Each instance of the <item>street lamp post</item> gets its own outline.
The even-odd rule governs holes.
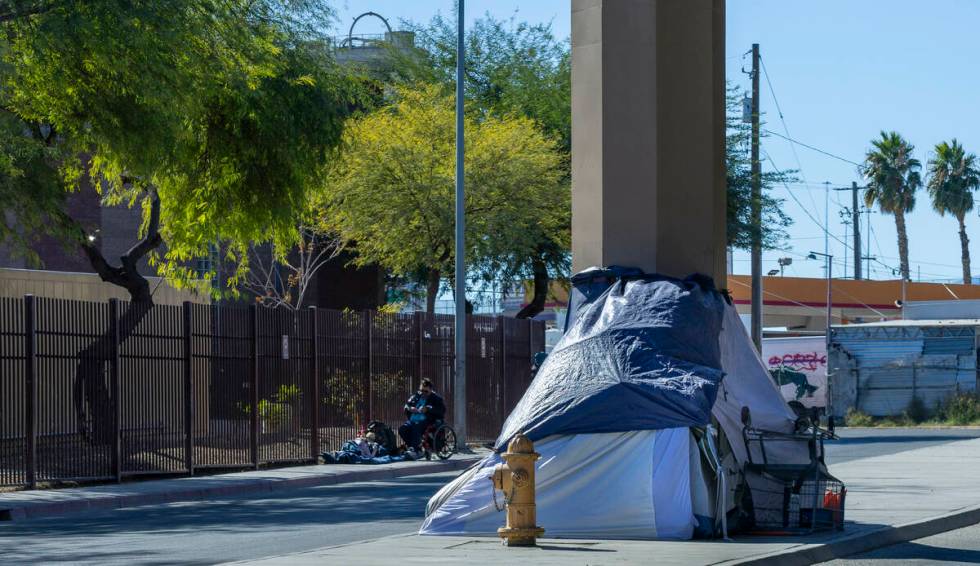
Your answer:
[[[455,347],[455,372],[453,401],[454,407],[454,425],[459,445],[465,448],[467,411],[466,400],[466,305],[465,286],[466,281],[465,252],[464,180],[464,0],[458,0],[456,83],[456,166],[455,193]]]
[[[832,265],[833,255],[816,252],[811,251],[807,257],[814,260],[819,256],[824,257],[826,262],[827,284],[826,309],[825,346],[826,352],[825,373],[828,395],[827,403],[828,413],[830,409],[830,365],[829,365],[831,345],[832,305]]]

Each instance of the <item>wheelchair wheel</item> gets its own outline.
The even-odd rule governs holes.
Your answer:
[[[444,424],[439,427],[433,435],[433,451],[440,460],[446,460],[456,453],[457,449],[457,439],[455,431],[449,426]]]

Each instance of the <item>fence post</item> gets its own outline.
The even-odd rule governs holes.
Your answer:
[[[423,360],[424,352],[424,328],[423,324],[422,313],[417,310],[414,314],[417,336],[418,376],[414,383],[418,383],[424,376],[424,364]]]
[[[373,311],[369,310],[365,311],[367,329],[367,354],[368,358],[367,369],[367,384],[366,388],[367,396],[367,406],[368,412],[362,424],[365,428],[374,417],[373,402],[373,382],[372,377],[374,372],[373,361]]]
[[[506,329],[508,318],[498,315],[498,322],[500,363],[500,380],[499,384],[500,398],[498,414],[502,425],[503,421],[509,413],[507,393],[507,381],[506,364],[507,360],[506,337],[507,336]]]
[[[311,455],[315,463],[320,453],[320,441],[319,437],[320,427],[319,419],[321,394],[320,389],[320,385],[318,331],[318,313],[315,305],[308,308],[311,317],[312,363],[312,404],[311,427]]]
[[[111,342],[110,347],[110,383],[112,403],[112,425],[113,429],[112,444],[112,470],[117,483],[121,483],[122,478],[121,445],[121,387],[119,373],[119,355],[120,343],[119,320],[119,299],[111,298],[108,304]]]
[[[36,361],[37,357],[36,346],[36,301],[34,295],[24,295],[25,347],[25,425],[27,458],[26,483],[30,489],[35,489],[37,485],[37,370]]]
[[[185,436],[185,464],[189,475],[193,475],[194,471],[193,446],[194,406],[194,400],[192,350],[193,341],[192,337],[193,327],[192,321],[193,307],[191,302],[185,301],[183,305],[183,343],[184,353],[183,362],[184,384],[184,395],[185,399],[184,410]]]
[[[259,330],[258,309],[256,305],[250,305],[252,327],[251,336],[251,357],[250,396],[251,409],[250,414],[250,451],[253,468],[258,469],[259,465],[259,457],[258,442],[260,432],[259,423]]]
[[[534,320],[530,318],[527,319],[528,327],[528,357],[529,361],[533,364],[534,353]]]

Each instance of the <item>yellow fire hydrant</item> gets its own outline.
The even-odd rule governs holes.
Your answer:
[[[544,529],[536,525],[535,482],[535,461],[541,456],[534,451],[533,444],[527,437],[519,433],[509,443],[507,452],[501,455],[506,463],[495,466],[491,479],[495,490],[503,491],[506,508],[506,526],[498,529],[498,533],[506,546],[536,546],[536,538],[543,535]]]

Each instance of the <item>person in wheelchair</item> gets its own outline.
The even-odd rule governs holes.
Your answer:
[[[399,427],[399,435],[410,450],[419,451],[422,436],[428,426],[443,420],[445,416],[445,404],[442,398],[433,391],[431,379],[422,378],[419,389],[405,404],[404,409],[408,420]]]

